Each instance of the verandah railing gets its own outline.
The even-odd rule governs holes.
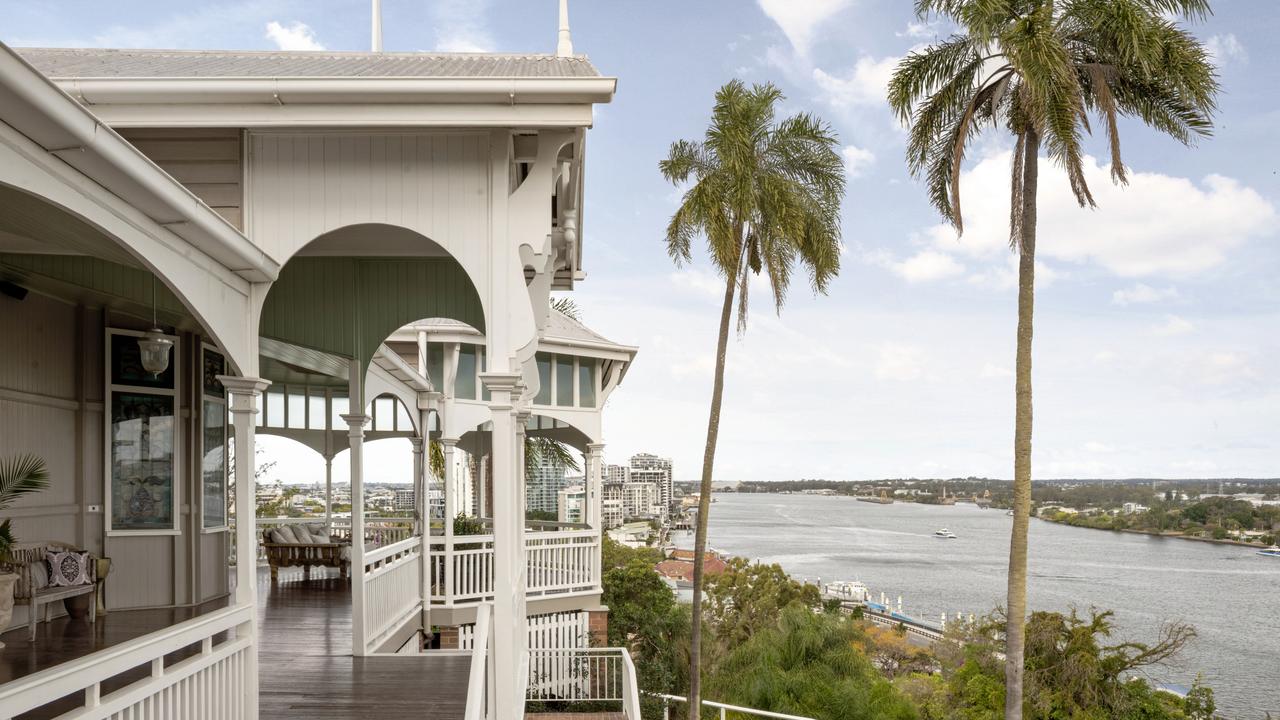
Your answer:
[[[634,664],[627,650],[623,648],[557,648],[553,649],[533,649],[529,651],[526,703],[571,709],[585,705],[598,706],[619,706],[627,720],[640,720],[639,694]]]
[[[366,649],[372,652],[422,609],[422,541],[420,536],[413,536],[399,542],[367,552],[364,559],[364,584],[365,590],[363,607]]]
[[[164,720],[171,717],[193,720],[232,720],[256,716],[256,669],[252,661],[250,629],[254,613],[254,607],[245,604],[219,610],[0,685],[0,717],[14,717],[81,692],[84,704],[70,716],[86,720],[127,717],[133,720]],[[103,684],[132,671],[141,678],[104,695]],[[165,656],[186,650],[191,655],[166,666]]]
[[[529,532],[525,537],[527,597],[592,591],[599,588],[600,574],[598,559],[600,544],[598,531],[584,530]],[[493,534],[478,535],[460,535],[449,538],[434,536],[430,539],[432,603],[440,605],[457,605],[492,600],[494,591]]]

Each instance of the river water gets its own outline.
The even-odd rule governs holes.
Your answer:
[[[1148,672],[1153,680],[1190,686],[1198,672],[1215,692],[1220,713],[1233,720],[1262,720],[1267,711],[1280,720],[1280,559],[1257,556],[1250,548],[1070,527],[1031,520],[1029,602],[1031,609],[1105,608],[1115,610],[1116,638],[1153,642],[1161,623],[1174,620],[1190,622],[1200,635],[1174,664]],[[984,614],[1005,598],[1008,537],[1012,519],[1002,510],[980,510],[975,505],[937,506],[902,503],[881,506],[844,497],[760,494],[716,494],[710,517],[709,542],[716,551],[781,565],[790,575],[811,580],[862,580],[878,600],[882,591],[894,601],[902,595],[906,614],[936,624],[943,612]],[[933,537],[933,532],[945,526],[959,536],[951,541]],[[679,546],[692,546],[692,534],[677,533],[674,539]]]

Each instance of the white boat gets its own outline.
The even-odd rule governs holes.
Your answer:
[[[956,534],[945,528],[935,531],[934,536],[940,538],[951,539],[955,539],[958,537]]]
[[[836,581],[828,583],[823,586],[823,596],[830,598],[859,603],[869,602],[871,596],[869,590],[865,584],[859,581]]]
[[[1274,545],[1266,549],[1262,550],[1256,552],[1259,556],[1275,557],[1280,558],[1280,546]]]

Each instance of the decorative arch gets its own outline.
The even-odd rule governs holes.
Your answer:
[[[481,296],[463,266],[443,248],[425,236],[407,228],[377,224],[349,225],[319,236],[308,246],[360,248],[361,237],[391,233],[411,240],[418,254],[377,256],[345,255],[308,255],[305,250],[286,264],[262,304],[259,333],[263,336],[357,360],[363,372],[380,344],[399,327],[424,317],[447,317],[484,330],[487,317]]]

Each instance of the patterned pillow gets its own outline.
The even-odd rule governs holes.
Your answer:
[[[46,560],[49,570],[49,585],[55,587],[85,585],[90,583],[89,570],[90,557],[88,552],[65,551],[57,552],[49,550],[46,554]]]

